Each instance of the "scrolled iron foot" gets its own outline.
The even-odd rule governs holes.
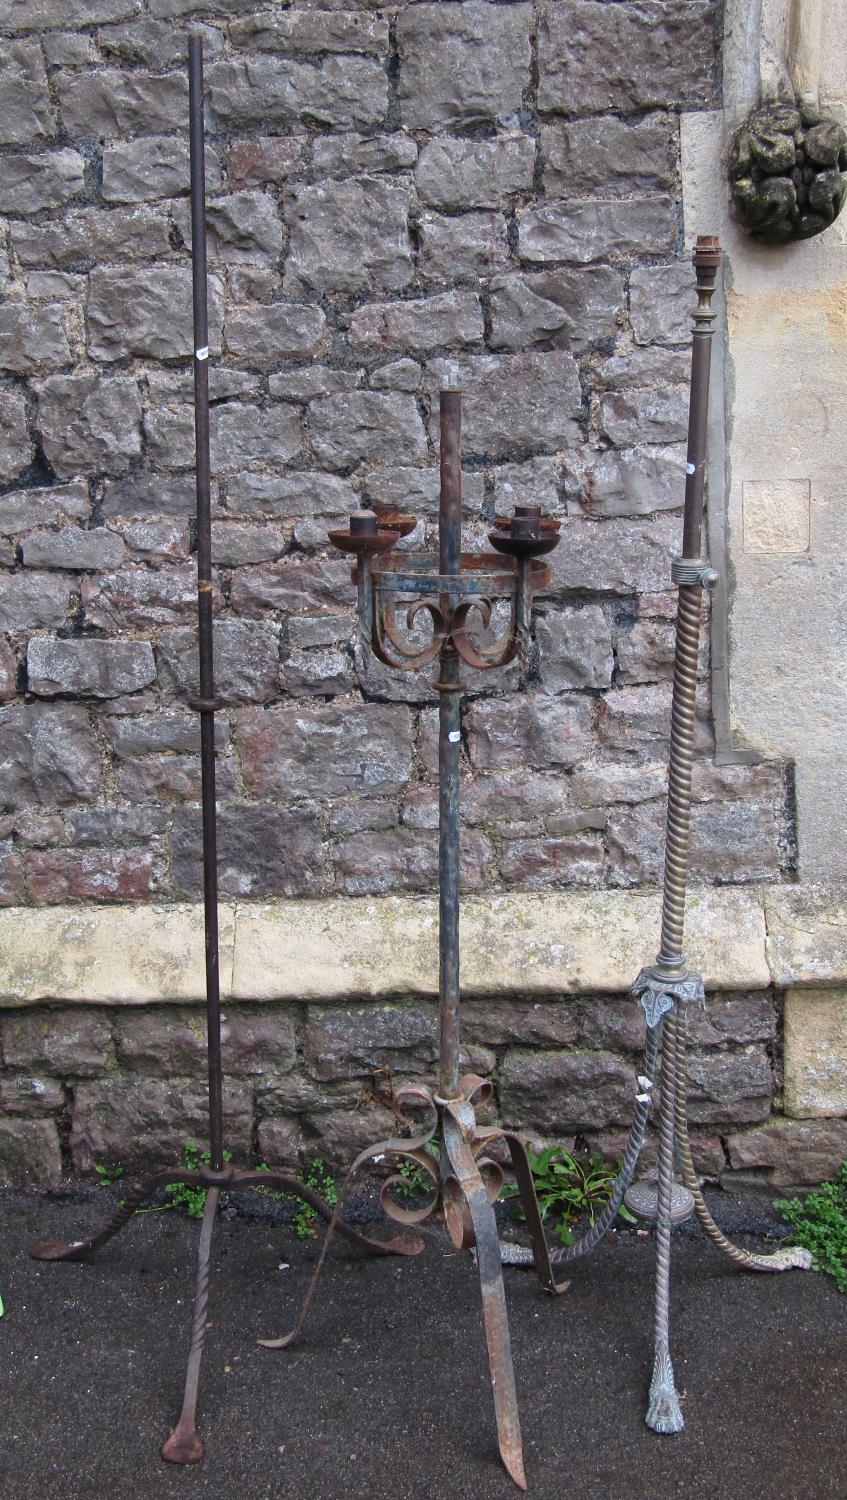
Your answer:
[[[667,1349],[658,1349],[655,1357],[647,1411],[645,1419],[646,1425],[654,1432],[665,1435],[678,1433],[683,1430],[684,1424],[681,1408],[675,1385],[672,1363]]]

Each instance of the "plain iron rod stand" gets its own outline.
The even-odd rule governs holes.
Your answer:
[[[352,1164],[338,1201],[358,1169],[373,1163],[411,1161],[426,1180],[430,1196],[422,1208],[408,1209],[393,1200],[392,1191],[405,1180],[397,1173],[381,1184],[380,1199],[387,1214],[404,1225],[419,1223],[430,1217],[444,1224],[456,1249],[475,1249],[500,1455],[516,1485],[526,1488],[513,1364],[494,1205],[504,1181],[503,1171],[487,1152],[500,1139],[510,1146],[542,1283],[552,1292],[566,1289],[555,1282],[545,1244],[538,1205],[523,1147],[501,1129],[478,1124],[476,1109],[491,1097],[491,1083],[460,1071],[459,898],[460,828],[461,664],[477,670],[500,667],[524,655],[529,639],[532,594],[549,582],[549,570],[541,558],[558,544],[559,522],[543,517],[538,506],[519,507],[513,517],[498,518],[489,536],[494,553],[461,553],[461,393],[455,376],[449,385],[440,392],[440,494],[438,554],[395,551],[400,538],[414,530],[415,518],[384,507],[351,515],[349,530],[329,533],[334,544],[355,557],[359,627],[365,647],[389,667],[410,672],[437,661],[439,705],[439,1054],[437,1087],[418,1082],[398,1088],[393,1099],[399,1122],[397,1134],[363,1151]],[[282,1338],[259,1341],[271,1348],[287,1347],[303,1326],[334,1225],[330,1226],[297,1326]],[[500,625],[494,612],[497,602],[509,618]],[[420,617],[426,617],[429,629],[418,635]]]
[[[182,1407],[179,1420],[160,1451],[165,1460],[179,1464],[197,1463],[205,1450],[196,1423],[198,1385],[207,1318],[212,1239],[221,1191],[253,1187],[276,1188],[305,1201],[328,1222],[335,1218],[326,1202],[289,1172],[239,1169],[225,1160],[223,1120],[219,967],[215,765],[215,712],[223,706],[215,690],[213,655],[213,596],[211,538],[207,293],[202,43],[198,36],[189,37],[190,133],[197,523],[199,694],[188,701],[200,717],[208,1082],[209,1164],[197,1170],[163,1170],[148,1178],[128,1195],[106,1227],[90,1239],[76,1242],[47,1241],[32,1245],[30,1255],[43,1261],[85,1261],[120,1231],[145,1202],[169,1184],[182,1183],[205,1189],[206,1195],[200,1233],[190,1341]],[[343,1220],[337,1220],[338,1230],[350,1241],[374,1254],[418,1254],[424,1247],[419,1237],[407,1235],[381,1241],[363,1235]]]

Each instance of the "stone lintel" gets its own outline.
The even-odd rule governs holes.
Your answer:
[[[227,1001],[337,1001],[356,997],[433,996],[437,993],[437,903],[433,898],[337,898],[220,905],[221,996]],[[51,1002],[121,1005],[202,1002],[205,995],[202,905],[175,906],[8,908],[0,911],[0,1008]],[[462,982],[465,996],[626,992],[641,966],[655,957],[659,933],[660,893],[643,890],[536,894],[467,898],[462,909]],[[766,961],[764,899],[759,888],[694,889],[689,897],[686,958],[712,990],[764,989],[773,981]]]

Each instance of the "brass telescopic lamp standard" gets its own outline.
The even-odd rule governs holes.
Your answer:
[[[142,1204],[172,1184],[186,1184],[206,1191],[200,1234],[189,1353],[180,1419],[161,1449],[163,1459],[180,1465],[199,1462],[205,1446],[195,1424],[199,1377],[207,1320],[212,1239],[221,1192],[252,1187],[275,1188],[303,1200],[326,1220],[335,1222],[331,1209],[321,1197],[287,1171],[241,1169],[228,1162],[224,1146],[219,968],[215,769],[215,714],[223,705],[215,690],[213,658],[213,595],[211,541],[208,349],[202,42],[193,34],[189,40],[189,78],[196,466],[199,672],[200,693],[188,701],[200,718],[203,869],[208,1076],[209,1162],[195,1170],[169,1169],[153,1174],[127,1195],[109,1223],[95,1236],[78,1242],[46,1241],[31,1246],[30,1255],[43,1261],[87,1261],[127,1224]],[[373,1240],[339,1218],[337,1229],[352,1242],[374,1254],[418,1254],[424,1245],[418,1236],[397,1236],[390,1240]]]
[[[625,1203],[637,1216],[655,1223],[657,1262],[655,1296],[654,1363],[645,1423],[658,1434],[680,1432],[684,1421],[674,1383],[669,1343],[671,1225],[695,1212],[708,1237],[743,1269],[774,1272],[811,1265],[809,1252],[792,1246],[768,1255],[758,1255],[733,1245],[716,1225],[704,1201],[693,1164],[688,1131],[685,1070],[688,1005],[706,1002],[702,977],[686,968],[683,952],[684,917],[689,866],[690,821],[697,677],[703,590],[715,588],[719,576],[702,551],[710,366],[715,317],[711,306],[721,254],[718,238],[698,237],[693,257],[698,299],[694,320],[682,556],[672,564],[672,579],[678,586],[660,950],[654,963],[641,971],[631,989],[645,1011],[649,1044],[661,1054],[658,1181],[635,1183],[625,1194]],[[680,1163],[684,1187],[674,1182],[674,1158]]]

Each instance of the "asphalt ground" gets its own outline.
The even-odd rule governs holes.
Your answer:
[[[336,1241],[303,1338],[288,1352],[257,1349],[255,1339],[290,1327],[317,1254],[317,1241],[298,1241],[289,1225],[241,1216],[220,1218],[215,1237],[208,1334],[201,1378],[199,1424],[207,1445],[203,1463],[179,1469],[161,1462],[158,1451],[179,1411],[191,1313],[198,1224],[176,1211],[139,1216],[90,1264],[43,1264],[28,1258],[28,1243],[46,1237],[79,1238],[101,1226],[115,1204],[112,1190],[12,1193],[0,1197],[2,1256],[0,1491],[4,1500],[105,1500],[219,1497],[229,1500],[514,1500],[516,1492],[498,1462],[475,1267],[435,1230],[416,1260],[370,1259]],[[651,1365],[653,1248],[650,1235],[623,1232],[572,1268],[571,1290],[552,1300],[524,1268],[505,1269],[529,1492],[537,1500],[656,1500],[683,1495],[691,1500],[847,1500],[847,1301],[823,1275],[796,1271],[774,1277],[740,1272],[689,1226],[675,1233],[672,1273],[672,1345],[686,1425],[682,1435],[657,1438],[642,1420]],[[768,1228],[768,1204],[721,1195],[712,1209],[731,1233]]]

